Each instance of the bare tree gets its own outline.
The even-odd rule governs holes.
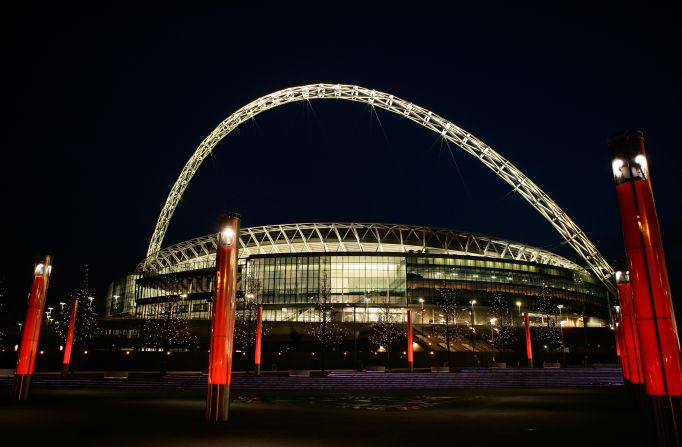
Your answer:
[[[346,334],[342,327],[335,322],[337,311],[333,305],[327,269],[327,261],[323,259],[321,267],[318,293],[315,299],[315,307],[316,323],[309,326],[309,332],[319,343],[321,347],[321,353],[320,362],[321,372],[325,373],[325,360],[326,352],[337,345],[342,341]]]
[[[439,315],[442,318],[443,324],[434,324],[434,335],[445,340],[447,352],[447,366],[452,366],[451,355],[453,344],[462,338],[462,334],[458,325],[457,327],[457,318],[456,299],[454,290],[443,287],[438,289],[440,297],[438,301]]]
[[[491,344],[493,348],[503,350],[509,347],[515,346],[517,338],[517,334],[513,324],[513,309],[511,308],[509,300],[504,298],[500,293],[494,293],[490,301],[489,310],[492,321],[491,326],[495,334],[491,333]]]
[[[154,312],[148,313],[143,319],[140,335],[140,342],[143,347],[151,348],[161,353],[160,362],[160,372],[164,375],[166,368],[166,356],[170,349],[176,348],[187,349],[198,349],[198,339],[190,329],[187,309],[188,305],[185,299],[186,295],[179,279],[175,277],[171,277],[164,281],[163,287],[166,291],[165,301],[157,304]]]
[[[560,328],[557,318],[557,314],[558,308],[554,302],[554,299],[550,292],[548,287],[543,283],[541,294],[538,298],[537,303],[536,310],[545,322],[535,328],[535,337],[537,341],[552,351],[559,346],[561,341]]]
[[[369,338],[370,343],[378,349],[385,348],[387,355],[387,367],[391,369],[390,354],[391,348],[398,342],[406,338],[406,332],[401,320],[400,315],[393,312],[389,302],[380,305],[377,321],[370,327]]]
[[[235,328],[235,340],[237,345],[246,353],[252,353],[254,349],[255,345],[258,306],[260,302],[261,283],[254,271],[250,268],[246,281],[246,290],[242,293],[237,295],[237,304]],[[247,372],[249,372],[249,366],[247,366]],[[249,361],[246,365],[250,365]]]

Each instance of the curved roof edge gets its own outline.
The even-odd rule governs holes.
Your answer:
[[[246,228],[240,229],[240,259],[259,254],[364,252],[369,253],[406,253],[410,252],[472,256],[530,262],[555,266],[582,271],[586,269],[565,258],[548,251],[516,242],[466,232],[412,225],[372,223],[294,223]],[[206,260],[216,252],[216,233],[178,243],[163,249],[142,260],[136,268],[137,272],[160,272],[172,267],[195,261]]]

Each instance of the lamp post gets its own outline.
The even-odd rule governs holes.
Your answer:
[[[474,366],[476,366],[476,357],[475,340],[476,330],[474,326],[472,324],[471,328],[472,334],[472,351],[474,359]]]
[[[642,132],[626,133],[609,140],[609,150],[611,157],[623,238],[629,267],[635,319],[640,345],[646,392],[649,408],[655,408],[655,416],[659,445],[679,445],[682,438],[682,411],[680,405],[682,398],[682,356],[665,256],[651,182],[651,174]]]
[[[414,369],[413,352],[413,340],[411,311],[407,309],[407,355],[409,370],[411,373]]]
[[[560,323],[561,339],[562,357],[562,361],[564,364],[565,366],[565,348],[564,343],[563,328],[566,323],[566,321],[565,320],[561,320]]]
[[[67,334],[65,342],[64,354],[63,359],[62,374],[67,376],[70,366],[70,360],[71,356],[76,323],[77,314],[78,298],[74,297],[72,300],[70,311],[69,325],[67,330]]]
[[[519,316],[521,320],[521,324],[523,327],[523,321],[521,312],[521,308],[522,302],[520,301],[516,301],[516,303],[515,303],[518,308]]]
[[[531,369],[533,366],[533,362],[532,345],[530,329],[528,312],[525,312],[523,315],[525,330],[526,352],[528,361],[528,365]]]
[[[471,306],[472,326],[472,345],[474,361],[474,366],[477,366],[477,362],[478,364],[475,348],[475,337],[476,331],[475,327],[476,323],[475,310],[474,306],[477,302],[475,299],[470,301]]]
[[[354,351],[354,363],[357,370],[359,370],[357,352],[357,342],[358,334],[356,328],[356,305],[357,304],[353,303],[353,329]]]
[[[369,299],[365,294],[364,298],[365,302],[365,323],[367,323],[369,322],[368,317],[368,303]]]
[[[560,331],[561,333],[561,345],[562,351],[564,350],[564,346],[563,329],[563,324],[560,324],[563,322],[562,317],[562,310],[564,306],[563,304],[562,304],[557,305],[557,306],[559,310]]]
[[[51,270],[52,259],[49,255],[35,265],[32,287],[29,295],[24,324],[27,330],[22,332],[18,352],[14,386],[12,396],[14,400],[23,401],[28,399],[30,386],[34,370],[43,312]]]
[[[262,304],[258,304],[257,309],[256,334],[255,344],[254,349],[254,370],[256,376],[260,375],[261,365],[262,334],[262,313],[263,309]]]
[[[497,320],[497,318],[492,318],[488,321],[490,321],[491,335],[492,359],[493,364],[495,361],[495,355],[494,334],[494,329],[495,323]]]
[[[419,300],[418,300],[421,305],[421,325],[420,329],[423,334],[423,323],[424,305],[424,300],[423,298],[419,298]]]
[[[474,306],[477,302],[476,300],[471,300],[470,303],[471,303],[472,317],[472,324],[475,328],[476,322],[475,311]]]
[[[213,300],[211,319],[208,378],[208,387],[205,417],[208,422],[224,422],[228,420],[229,413],[233,344],[235,318],[238,252],[240,220],[239,216],[235,214],[229,214],[221,218],[220,229],[217,240],[216,257],[216,267],[214,279]]]

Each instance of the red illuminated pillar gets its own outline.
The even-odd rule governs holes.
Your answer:
[[[528,312],[523,313],[525,329],[526,347],[528,363],[529,367],[533,368],[533,361],[532,346],[530,329],[529,325],[529,321]]]
[[[641,131],[631,135],[627,133],[609,142],[622,232],[628,261],[636,329],[640,348],[645,389],[655,420],[659,445],[679,445],[682,438],[682,359],[660,230],[654,200],[644,142]]]
[[[78,298],[73,298],[70,309],[70,316],[68,330],[64,350],[62,374],[68,374],[69,367],[75,330],[78,302]]]
[[[624,347],[624,345],[622,315],[620,311],[620,307],[616,305],[616,313],[617,311],[615,322],[614,334],[616,342],[616,354],[621,365],[622,370],[623,378],[629,381],[630,377],[629,369],[629,365],[627,357],[627,352]]]
[[[51,271],[51,256],[47,255],[44,260],[35,265],[33,281],[23,325],[15,375],[15,379],[13,391],[13,399],[22,401],[28,399],[29,391],[34,368],[39,339],[48,284]]]
[[[208,387],[206,411],[206,420],[212,422],[227,421],[229,416],[230,390],[232,367],[233,343],[235,320],[238,251],[240,224],[240,217],[235,214],[229,214],[221,218],[220,231],[217,238],[216,261],[216,268],[214,280],[208,375]]]
[[[623,272],[619,271],[616,274],[616,281],[618,289],[620,306],[619,313],[621,320],[620,328],[621,332],[623,354],[622,359],[624,370],[627,368],[628,376],[629,381],[633,384],[641,385],[643,382],[643,378],[637,333],[635,327],[635,320],[632,311],[632,296],[628,271]]]
[[[648,394],[658,396],[682,396],[682,360],[660,231],[655,206],[642,133],[631,135],[626,134],[610,141],[610,148],[623,236],[628,259],[636,325],[641,351],[646,390]]]
[[[407,358],[410,372],[413,372],[413,364],[414,366],[413,357],[413,340],[412,321],[411,312],[409,309],[407,312]]]
[[[255,374],[260,376],[261,360],[262,332],[262,304],[259,304],[257,310],[256,336],[255,343],[254,361],[255,365]]]
[[[616,325],[614,329],[614,335],[616,342],[616,354],[619,359],[620,359],[621,355],[621,335],[619,329],[620,320],[618,318],[616,321]]]

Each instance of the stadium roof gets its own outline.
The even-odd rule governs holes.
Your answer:
[[[245,258],[253,255],[299,253],[423,253],[470,256],[530,262],[584,271],[582,267],[565,258],[545,250],[506,240],[464,232],[418,226],[372,223],[298,223],[244,228],[240,230],[239,258]],[[137,272],[164,272],[190,269],[198,261],[214,261],[216,249],[217,234],[211,234],[169,246],[142,260],[137,267]]]

